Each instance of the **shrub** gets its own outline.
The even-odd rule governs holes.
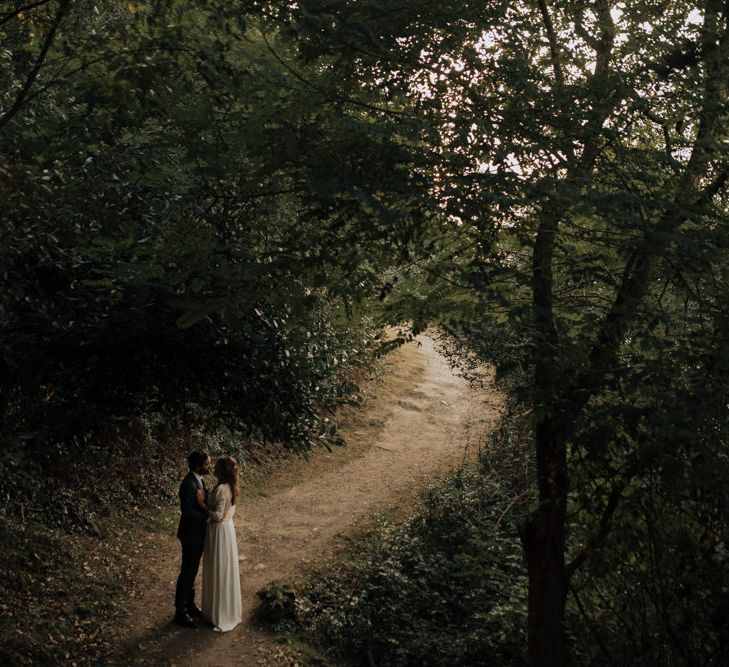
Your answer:
[[[515,521],[519,505],[506,485],[475,470],[459,470],[427,494],[416,515],[399,527],[382,519],[351,559],[324,575],[297,602],[299,625],[311,640],[353,663],[367,662],[379,665],[524,665],[526,582]]]

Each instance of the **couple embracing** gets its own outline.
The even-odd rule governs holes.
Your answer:
[[[211,460],[206,452],[197,450],[188,455],[189,472],[183,480],[179,491],[181,514],[177,535],[182,545],[182,562],[176,588],[174,622],[183,626],[196,628],[196,617],[221,632],[232,630],[241,620],[242,609],[236,535],[233,520],[235,504],[239,494],[238,465],[230,456],[218,458],[213,471],[218,483],[209,494],[203,478],[210,472]],[[196,607],[194,586],[201,559],[203,564],[201,608]]]

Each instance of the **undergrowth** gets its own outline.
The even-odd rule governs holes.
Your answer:
[[[171,517],[175,511],[179,481],[186,471],[186,454],[195,447],[207,450],[213,459],[222,454],[232,455],[243,464],[243,479],[254,479],[271,465],[301,454],[299,450],[274,442],[264,443],[258,434],[223,419],[199,404],[189,403],[175,416],[154,410],[127,419],[111,419],[95,431],[93,439],[58,440],[56,449],[38,448],[31,441],[21,448],[11,448],[0,462],[0,611],[0,665],[68,664],[101,665],[109,649],[107,631],[124,613],[124,602],[132,588],[138,550],[151,548],[158,532],[174,533]],[[371,356],[342,374],[342,402],[357,401],[357,386],[372,373],[373,363]],[[327,446],[341,444],[335,431],[326,431],[320,441]],[[322,423],[333,410],[334,403],[321,408]]]
[[[507,431],[499,430],[494,439],[499,442],[498,453],[492,448],[483,453],[477,466],[458,470],[427,493],[415,515],[403,524],[395,525],[384,519],[334,568],[317,574],[297,602],[295,628],[313,644],[333,659],[344,663],[387,666],[504,665],[526,665],[526,575],[517,528],[528,497],[524,459]]]

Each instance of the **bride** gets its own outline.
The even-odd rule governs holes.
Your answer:
[[[236,535],[233,520],[236,500],[239,494],[238,465],[233,458],[226,456],[217,460],[213,471],[219,483],[209,495],[207,503],[208,523],[205,538],[203,557],[202,600],[202,614],[213,626],[216,631],[224,632],[232,629],[241,622],[242,608]],[[198,502],[204,505],[205,500],[198,497]]]

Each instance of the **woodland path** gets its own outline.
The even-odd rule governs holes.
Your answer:
[[[336,418],[347,445],[329,452],[323,449],[312,453],[308,461],[298,460],[268,476],[259,484],[245,485],[236,512],[236,518],[244,612],[244,622],[232,632],[221,634],[202,628],[191,631],[171,624],[175,580],[179,565],[179,547],[172,530],[156,539],[155,556],[146,559],[136,590],[140,591],[134,599],[126,601],[127,620],[118,630],[116,657],[109,664],[195,665],[296,665],[270,634],[251,625],[251,615],[257,603],[255,592],[273,580],[291,581],[306,576],[308,570],[336,557],[339,549],[380,512],[397,512],[410,506],[424,488],[475,452],[499,417],[500,397],[493,389],[475,390],[451,369],[430,338],[423,336],[388,355],[382,375],[370,386],[362,406],[344,409]]]

